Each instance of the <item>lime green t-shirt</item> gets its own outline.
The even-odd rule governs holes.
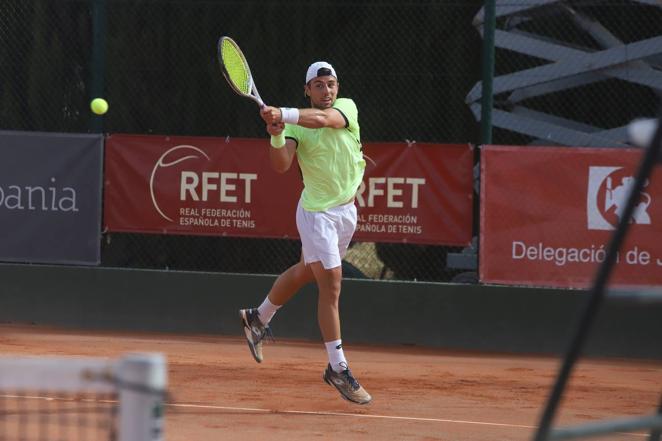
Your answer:
[[[294,139],[297,143],[297,158],[303,176],[304,188],[301,198],[303,208],[309,211],[323,211],[349,201],[355,194],[362,180],[366,163],[362,155],[360,139],[360,128],[358,122],[358,110],[353,100],[346,98],[338,98],[332,106],[343,114],[347,123],[344,129],[324,128],[312,129],[290,124],[286,124],[284,131],[285,137]]]

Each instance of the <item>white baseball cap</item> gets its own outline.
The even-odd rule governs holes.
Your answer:
[[[306,84],[313,79],[319,76],[325,76],[329,75],[334,76],[337,80],[337,75],[335,70],[332,65],[324,61],[319,61],[311,64],[308,69],[306,75]]]

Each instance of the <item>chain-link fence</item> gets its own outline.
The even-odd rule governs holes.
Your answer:
[[[296,0],[267,1],[153,0],[3,0],[0,5],[0,129],[71,132],[143,133],[202,136],[265,137],[264,129],[253,102],[236,98],[220,76],[216,58],[216,42],[220,35],[231,35],[246,52],[261,95],[270,104],[304,107],[303,78],[309,62],[323,58],[333,63],[338,72],[342,95],[351,96],[359,106],[363,141],[479,142],[479,124],[467,95],[480,80],[482,39],[473,22],[483,6],[483,0],[361,0],[324,2]],[[235,272],[278,273],[300,258],[297,241],[125,234],[103,234],[102,265],[111,266]],[[653,1],[539,1],[559,9],[531,8],[531,12],[497,17],[498,31],[540,35],[539,42],[563,38],[565,48],[583,47],[589,54],[617,38],[629,42],[659,32],[662,16]],[[495,109],[517,114],[526,102],[529,115],[543,113],[597,127],[611,127],[637,114],[645,114],[654,104],[644,88],[619,78],[580,87],[569,87],[550,95],[533,88],[518,92],[524,99],[512,100],[511,90],[495,95]],[[354,243],[345,262],[348,274],[360,277],[447,281],[460,272],[446,265],[447,252],[459,249],[442,246]],[[523,53],[503,47],[497,47],[496,76],[542,65],[552,57],[568,57],[568,52]],[[528,144],[535,136],[495,126],[494,143]],[[89,99],[101,95],[109,101],[111,111],[102,119],[89,113]],[[529,0],[497,1],[497,7],[526,8],[537,3]]]
[[[0,123],[1,129],[74,132],[141,133],[202,136],[265,137],[264,128],[253,103],[236,98],[221,77],[216,59],[216,41],[222,35],[231,35],[245,50],[262,96],[268,103],[305,107],[302,87],[305,70],[310,62],[321,58],[332,62],[338,71],[343,95],[354,98],[361,112],[362,140],[366,141],[476,142],[477,124],[464,102],[465,91],[480,77],[480,37],[470,23],[481,1],[349,1],[327,2],[305,1],[223,1],[5,0],[0,6],[0,81],[2,85]],[[103,234],[102,265],[111,266],[233,272],[278,273],[299,259],[300,244],[296,241],[130,234]],[[447,280],[457,271],[445,267],[445,255],[452,247],[391,244],[355,243],[344,262],[346,274],[356,277]],[[92,96],[105,96],[112,110],[101,120],[89,113],[88,104]]]

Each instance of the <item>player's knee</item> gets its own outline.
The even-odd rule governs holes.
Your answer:
[[[326,302],[337,304],[339,300],[341,289],[341,285],[340,280],[336,281],[334,280],[324,284],[323,286],[319,286],[320,296],[322,296],[328,301]]]
[[[295,276],[297,280],[300,284],[307,284],[312,282],[315,280],[314,275],[310,268],[304,264],[300,263],[296,265],[295,272]]]

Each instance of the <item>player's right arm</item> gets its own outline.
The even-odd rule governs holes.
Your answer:
[[[296,150],[296,142],[290,138],[284,138],[284,143],[281,147],[284,127],[284,123],[278,123],[276,124],[267,124],[266,128],[271,137],[269,152],[271,165],[274,170],[279,173],[284,173],[290,169]]]

